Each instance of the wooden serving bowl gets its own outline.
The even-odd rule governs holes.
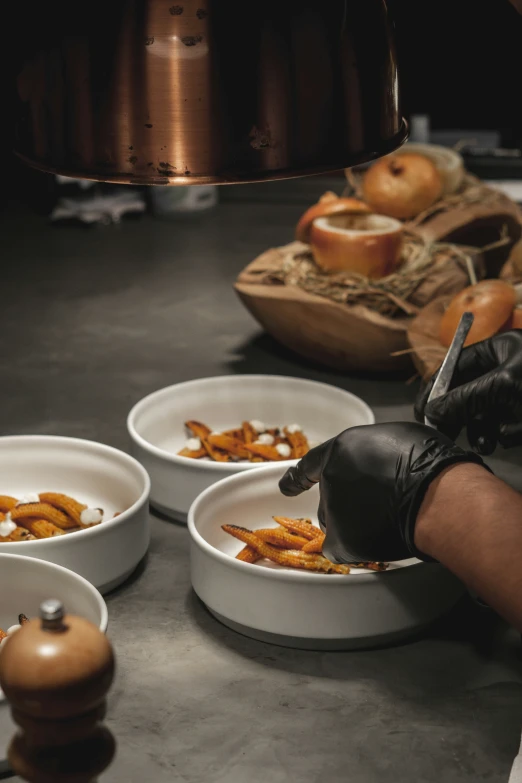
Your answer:
[[[453,297],[449,296],[443,296],[434,300],[424,307],[418,315],[408,323],[407,338],[413,351],[411,355],[414,365],[424,381],[428,381],[440,366],[447,352],[447,348],[440,343],[439,336],[440,323],[446,308]]]
[[[407,348],[407,325],[411,319],[406,317],[390,319],[359,305],[353,306],[338,303],[317,295],[309,293],[296,286],[259,284],[255,282],[255,275],[249,276],[250,265],[240,276],[235,285],[235,289],[245,306],[266,331],[281,343],[304,357],[342,371],[399,371],[412,364],[409,355],[395,356],[391,354]]]
[[[444,269],[434,270],[419,285],[407,305],[410,313],[391,318],[381,314],[362,304],[345,304],[305,290],[296,284],[283,284],[280,277],[282,268],[289,254],[309,251],[309,246],[299,243],[268,250],[248,265],[240,274],[235,284],[235,289],[246,308],[268,333],[281,343],[304,357],[341,371],[392,372],[411,368],[411,357],[408,351],[407,329],[425,302],[439,296],[453,296],[469,284],[466,267],[457,254]],[[471,254],[478,279],[483,276],[483,261],[480,253],[474,250]],[[469,253],[473,249],[461,248]]]

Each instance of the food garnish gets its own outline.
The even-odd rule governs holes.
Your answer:
[[[185,427],[189,436],[184,447],[178,452],[179,456],[197,460],[204,458],[219,462],[236,462],[240,461],[259,462],[274,462],[301,458],[311,449],[308,439],[298,424],[292,424],[283,428],[266,426],[262,421],[254,420],[244,421],[241,426],[220,432],[213,431],[204,423],[193,420],[185,422]]]
[[[377,571],[387,570],[388,564],[380,562],[361,562],[346,564],[334,564],[321,554],[326,535],[308,519],[283,517],[272,517],[279,527],[252,530],[236,525],[221,525],[224,531],[245,544],[244,548],[236,555],[236,559],[253,564],[264,558],[281,566],[324,573],[349,574],[353,568]]]

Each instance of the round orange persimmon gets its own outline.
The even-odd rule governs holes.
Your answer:
[[[362,215],[344,214],[318,218],[314,222],[311,228],[309,241],[315,261],[325,272],[352,272],[374,279],[386,276],[394,272],[400,261],[403,244],[403,224],[387,216],[374,214]]]
[[[413,218],[429,207],[442,196],[444,182],[434,163],[422,155],[404,152],[406,153],[388,155],[375,163],[365,173],[363,179],[363,197],[373,211],[402,220]]]
[[[467,311],[474,313],[474,321],[465,343],[467,345],[479,342],[492,336],[502,329],[512,316],[516,301],[516,295],[513,286],[500,280],[485,280],[465,289],[455,296],[443,316],[440,324],[439,339],[446,348],[450,345],[463,313]]]
[[[338,198],[333,192],[327,192],[321,198],[318,203],[309,208],[302,216],[297,225],[295,235],[296,240],[304,242],[309,242],[310,230],[314,220],[320,217],[339,214],[367,214],[371,212],[370,208],[360,200],[353,198]]]
[[[501,331],[508,331],[512,329],[522,329],[522,309],[516,306],[509,319],[502,329]]]

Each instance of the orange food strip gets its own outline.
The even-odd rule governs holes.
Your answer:
[[[36,536],[32,535],[29,531],[22,527],[17,527],[7,538],[3,538],[1,542],[16,542],[23,541],[36,540]]]
[[[7,638],[8,635],[7,634],[4,630],[0,628],[0,641],[1,641],[6,638]]]
[[[257,432],[247,420],[242,423],[243,439],[245,444],[251,444],[256,440],[258,436]]]
[[[289,444],[292,450],[292,459],[301,458],[310,450],[308,440],[302,431],[290,432],[285,426],[284,433]]]
[[[83,504],[71,497],[62,493],[46,492],[39,495],[41,502],[47,503],[62,511],[70,517],[76,524],[78,526],[82,525],[81,518],[81,513],[87,508],[86,504]]]
[[[10,496],[4,495],[0,495],[0,512],[6,513],[10,511],[15,507],[17,503],[17,499]]]
[[[314,554],[307,554],[297,550],[283,550],[264,542],[254,533],[244,528],[233,525],[222,525],[223,530],[254,549],[262,556],[282,566],[309,570],[317,572],[347,574],[351,572],[349,566],[333,564],[322,556]]]
[[[321,533],[322,534],[313,539],[307,542],[303,547],[303,552],[316,553],[322,553],[323,546],[325,538],[325,534]]]
[[[185,426],[190,432],[193,437],[203,440],[211,433],[211,429],[206,425],[200,422],[194,420],[190,420],[185,422]]]
[[[228,453],[214,446],[205,439],[202,439],[202,444],[206,451],[208,456],[215,461],[220,462],[230,462],[231,459]]]
[[[30,503],[15,507],[11,512],[12,519],[18,523],[19,520],[32,518],[41,519],[48,521],[63,529],[69,529],[77,527],[77,523],[65,514],[49,504],[48,503]]]
[[[387,570],[389,564],[381,562],[362,562],[358,563],[352,563],[349,565],[353,568],[362,568],[375,571],[381,572]]]
[[[299,519],[295,519],[284,517],[273,517],[274,521],[278,524],[294,533],[302,536],[308,540],[311,541],[318,537],[318,535],[321,531],[316,527],[310,524],[310,522]]]
[[[23,527],[38,539],[44,539],[66,534],[63,530],[51,522],[44,519],[25,518],[18,520],[19,526]]]
[[[240,441],[244,444],[244,433],[242,429],[243,428],[237,428],[235,429],[231,429],[223,432],[222,434]]]
[[[279,460],[289,459],[280,455],[275,446],[263,444],[248,443],[244,446],[246,450],[255,456],[261,457],[265,460],[272,461],[281,461]]]
[[[211,446],[219,449],[231,455],[241,459],[249,459],[249,452],[242,441],[223,434],[210,434],[207,439],[207,441]]]
[[[195,451],[184,448],[179,451],[177,455],[193,459],[199,459],[203,457],[207,456],[207,450],[202,446],[201,448]]]
[[[303,537],[294,534],[284,528],[268,528],[253,531],[261,540],[281,548],[289,549],[304,550],[304,546],[309,543],[307,539]]]
[[[254,563],[261,559],[261,555],[257,551],[251,547],[247,545],[236,555],[236,559],[243,561],[243,562]]]

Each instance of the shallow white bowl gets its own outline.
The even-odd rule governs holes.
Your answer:
[[[373,413],[367,404],[353,394],[333,386],[313,381],[281,376],[255,375],[237,375],[201,379],[170,386],[149,395],[136,404],[129,414],[127,425],[132,441],[132,452],[152,477],[151,504],[160,511],[184,522],[191,504],[203,490],[225,477],[260,467],[258,462],[220,463],[181,457],[176,454],[185,444],[184,421],[199,420],[218,431],[239,426],[243,420],[258,419],[273,427],[299,423],[311,442],[322,442],[353,426],[371,424],[375,421]],[[287,460],[276,463],[283,468],[293,463]]]
[[[40,604],[46,599],[53,598],[61,600],[68,614],[81,616],[88,620],[105,632],[108,624],[108,616],[106,604],[99,592],[87,580],[62,567],[29,557],[6,554],[0,554],[0,627],[5,630],[18,622],[18,616],[21,612],[30,618],[38,617]],[[7,747],[16,730],[11,718],[10,712],[0,689],[0,732],[2,738],[0,746],[0,774],[7,770],[5,759],[7,755]]]
[[[53,491],[66,493],[91,506],[103,508],[108,520],[92,528],[48,539],[0,544],[0,553],[17,554],[52,562],[70,569],[85,578],[103,592],[109,591],[127,578],[147,552],[149,541],[148,501],[150,482],[146,472],[138,462],[128,455],[113,448],[95,442],[71,438],[47,436],[0,436],[0,493],[17,497],[29,492]],[[122,512],[118,517],[111,519],[115,512]]]
[[[250,564],[236,560],[235,556],[243,545],[220,529],[223,523],[234,524],[252,529],[271,526],[273,514],[317,519],[318,492],[317,487],[295,498],[286,498],[278,491],[278,481],[283,472],[279,464],[225,479],[205,491],[190,508],[188,524],[191,537],[191,577],[194,590],[212,613],[226,625],[253,638],[292,647],[315,649],[348,649],[390,643],[425,627],[449,609],[464,592],[462,584],[440,565],[411,559],[392,564],[389,570],[383,573],[354,571],[348,575],[316,574],[262,563]]]

